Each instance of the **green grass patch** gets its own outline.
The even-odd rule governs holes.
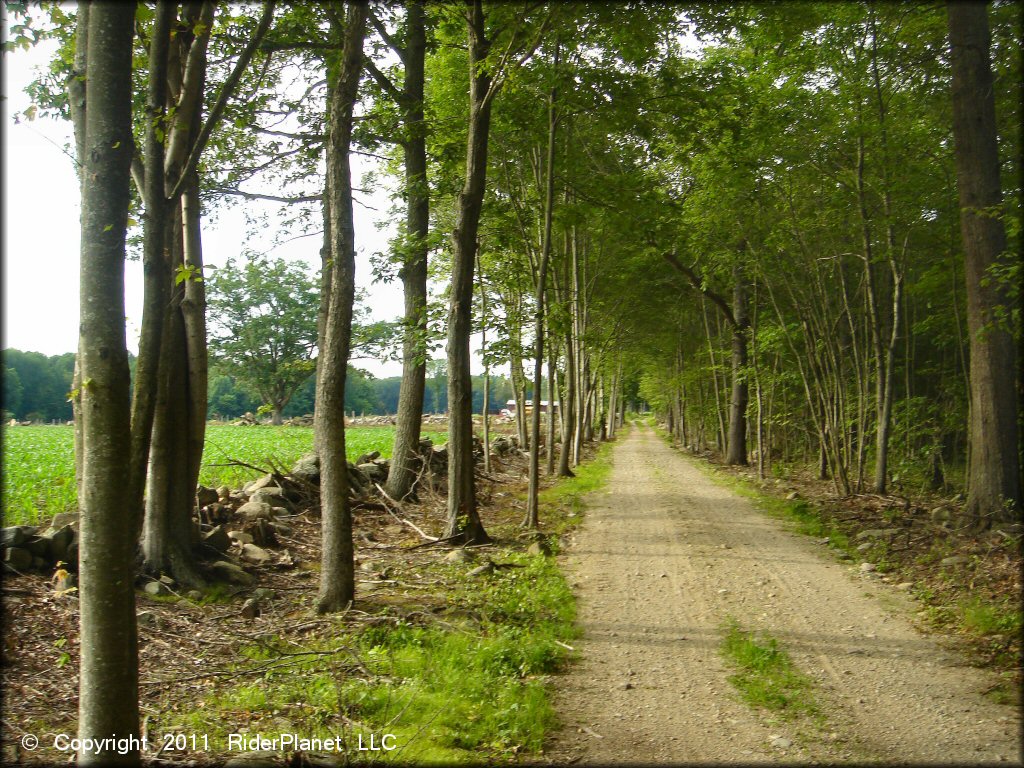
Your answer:
[[[74,510],[78,506],[74,476],[74,435],[72,426],[28,426],[3,429],[3,465],[2,496],[4,525],[33,524],[47,519],[56,513]],[[308,427],[208,425],[200,481],[203,485],[239,487],[256,477],[258,473],[245,467],[223,466],[233,460],[263,467],[273,464],[287,470],[301,456],[313,450],[313,429]],[[385,457],[390,456],[394,435],[394,426],[350,428],[346,430],[346,453],[352,459],[376,449]],[[446,441],[446,431],[424,429],[423,434],[438,443]]]
[[[961,601],[957,608],[962,626],[970,632],[980,635],[1019,635],[1022,628],[1022,612],[1020,606],[1011,602],[999,603],[984,600],[976,596],[972,596]]]
[[[554,533],[562,533],[578,521],[575,517],[579,516],[585,508],[584,498],[587,494],[597,491],[605,485],[612,468],[611,455],[615,443],[605,442],[600,445],[594,457],[573,469],[575,477],[561,479],[558,483],[540,491],[538,499],[540,506],[560,508],[565,514],[554,519]]]
[[[802,716],[818,716],[820,712],[813,699],[811,679],[799,672],[775,638],[755,635],[742,629],[734,619],[729,619],[723,628],[724,635],[720,649],[723,656],[736,670],[728,679],[737,690],[743,700],[752,706],[766,709],[786,719]]]
[[[448,613],[480,617],[415,623],[390,618],[358,631],[338,625],[333,631],[300,646],[271,638],[240,650],[239,672],[258,664],[272,664],[276,667],[208,696],[199,707],[161,724],[165,730],[176,727],[209,734],[212,742],[226,743],[227,733],[248,731],[266,736],[289,733],[318,738],[343,737],[352,748],[347,756],[354,761],[445,763],[511,759],[521,753],[537,753],[555,718],[546,690],[547,676],[559,669],[570,652],[561,644],[576,636],[574,600],[552,558],[511,555],[501,560],[525,566],[503,570],[484,582],[465,580],[462,566],[440,563],[431,567],[430,579],[446,577]],[[362,754],[354,748],[360,736],[367,745],[371,734],[379,740],[384,733],[394,734],[395,751]]]

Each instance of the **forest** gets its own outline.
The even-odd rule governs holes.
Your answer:
[[[557,478],[587,477],[587,459],[637,414],[649,414],[684,456],[709,456],[759,482],[818,481],[835,500],[948,498],[955,529],[1019,547],[1024,515],[1020,430],[1021,12],[1016,2],[820,3],[491,2],[173,3],[7,4],[12,21],[4,55],[54,39],[59,52],[30,87],[32,114],[70,120],[82,199],[78,353],[56,357],[4,350],[4,418],[73,421],[79,522],[77,576],[80,648],[76,728],[81,739],[141,734],[137,582],[168,577],[182,590],[210,587],[199,544],[213,526],[196,495],[208,420],[257,411],[274,420],[314,412],[316,571],[302,608],[307,614],[356,621],[365,603],[357,561],[372,544],[361,527],[366,503],[443,549],[469,550],[505,540],[485,511],[495,500],[492,437],[520,461],[515,511],[525,531],[552,533],[545,495]],[[219,208],[277,203],[280,238],[311,236],[321,249],[319,274],[253,254],[214,271],[204,268],[203,229]],[[346,449],[346,418],[356,412],[394,415],[393,445],[376,501],[366,502]],[[393,189],[391,216],[400,224],[387,252],[357,259],[360,194],[377,186]],[[424,413],[446,413],[447,437],[431,536],[412,523],[430,463],[421,444]],[[137,356],[125,345],[124,263],[131,256],[144,264],[145,295]],[[359,289],[370,277],[403,286],[403,316],[372,319]],[[402,378],[375,380],[359,369],[357,358],[388,354],[402,359]],[[139,763],[140,751],[78,750],[78,764]],[[516,400],[516,419],[501,431],[485,416]],[[525,405],[535,396],[559,406],[557,420]],[[398,642],[376,624],[364,650]],[[520,594],[501,609],[512,618],[531,601]],[[271,481],[288,491],[282,467],[269,467]]]

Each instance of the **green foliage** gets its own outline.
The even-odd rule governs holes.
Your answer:
[[[210,350],[219,368],[259,394],[263,402],[280,411],[298,388],[315,369],[314,354],[317,342],[317,316],[320,301],[318,283],[302,266],[279,259],[271,261],[265,257],[254,256],[243,265],[237,265],[232,258],[221,268],[214,271],[207,282],[207,292],[210,322]]]
[[[513,557],[523,568],[507,569],[483,585],[465,581],[457,566],[438,563],[439,575],[447,574],[445,604],[454,616],[449,621],[414,624],[402,620],[371,623],[358,634],[343,629],[299,646],[270,638],[240,651],[244,660],[265,663],[281,658],[281,667],[266,672],[258,682],[241,681],[212,696],[178,724],[220,737],[239,716],[260,721],[263,734],[296,732],[326,738],[343,732],[351,745],[361,734],[366,744],[370,734],[394,733],[398,749],[380,757],[387,762],[477,762],[481,759],[508,759],[522,753],[537,753],[555,717],[545,690],[547,676],[558,670],[568,656],[563,643],[575,637],[573,596],[552,559]],[[480,616],[478,622],[454,618],[459,615]]]
[[[737,670],[727,679],[739,692],[742,699],[752,706],[766,709],[787,719],[805,715],[815,716],[820,713],[812,695],[812,680],[796,669],[788,655],[779,645],[776,639],[764,634],[757,635],[742,629],[735,619],[730,618],[722,628],[724,634],[720,649],[721,654]]]

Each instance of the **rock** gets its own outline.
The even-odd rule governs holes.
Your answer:
[[[372,451],[361,455],[356,459],[355,464],[358,465],[369,463],[374,461],[380,457],[380,451]]]
[[[527,554],[534,556],[548,556],[552,553],[550,547],[546,541],[542,540],[539,540],[532,543],[527,550]]]
[[[248,533],[240,531],[229,531],[227,534],[230,540],[238,544],[243,545],[249,543],[253,543],[253,536]]]
[[[137,624],[141,626],[152,626],[156,624],[157,618],[155,613],[147,610],[137,612],[136,616]]]
[[[474,558],[472,553],[465,549],[459,548],[460,549],[455,549],[445,555],[444,559],[448,562],[454,563],[463,562],[471,562]]]
[[[237,511],[246,521],[263,520],[269,520],[273,519],[273,515],[272,506],[266,502],[256,501],[249,501],[241,506]]]
[[[262,602],[271,600],[277,595],[271,588],[260,587],[252,591],[252,597]]]
[[[867,529],[860,531],[857,535],[857,540],[874,539],[887,539],[891,538],[899,532],[899,529],[893,528],[886,528],[884,529]]]
[[[30,535],[23,543],[20,547],[28,550],[34,557],[46,560],[50,557],[50,538],[44,536]]]
[[[255,598],[250,598],[244,602],[239,614],[246,620],[252,620],[260,615],[261,611],[259,600]]]
[[[144,591],[151,596],[161,596],[171,594],[168,586],[160,581],[149,581],[144,587]]]
[[[784,749],[789,749],[792,745],[792,741],[782,736],[770,736],[770,742],[773,747]]]
[[[857,551],[861,552],[865,552],[871,549],[874,545],[870,542],[865,542],[857,546]]]
[[[190,590],[186,593],[186,597],[193,602],[197,602],[201,600],[204,596],[203,592],[199,590],[194,589]]]
[[[220,553],[224,553],[230,548],[231,540],[224,526],[219,525],[203,535],[202,540],[203,544]]]
[[[3,528],[0,532],[0,546],[8,548],[21,547],[29,537],[36,534],[36,528],[29,526],[12,526]]]
[[[969,563],[970,559],[967,555],[953,555],[940,560],[940,566],[954,566]]]
[[[250,499],[249,503],[266,503],[273,507],[277,507],[282,508],[289,512],[294,509],[284,490],[275,486],[269,486],[257,490],[250,494]]]
[[[28,550],[18,547],[9,547],[4,550],[4,564],[7,569],[18,571],[28,570],[32,566],[33,556]]]
[[[494,565],[491,561],[487,561],[486,563],[468,572],[467,577],[471,578],[475,578],[491,574],[495,571]]]
[[[629,690],[634,689],[635,685],[627,681],[619,684],[617,688],[621,690]]]
[[[930,517],[933,523],[940,525],[948,524],[953,519],[953,510],[947,506],[943,505],[934,508],[930,512]]]
[[[286,523],[274,520],[270,524],[274,531],[283,536],[290,536],[294,531],[293,527]]]
[[[387,478],[387,472],[379,465],[371,462],[358,464],[356,469],[364,475],[370,482],[383,483]]]
[[[208,505],[219,502],[220,496],[217,490],[201,485],[199,485],[197,489],[196,498],[198,507],[201,508]]]
[[[492,441],[491,446],[495,453],[502,457],[509,452],[514,446],[508,437],[504,436],[500,436]]]
[[[67,546],[66,559],[67,566],[69,570],[76,571],[78,566],[78,541],[77,537]]]
[[[913,582],[903,582],[894,586],[898,590],[905,591],[909,591],[913,586]]]
[[[240,567],[227,561],[217,561],[210,566],[210,569],[216,578],[234,584],[244,586],[249,586],[253,583],[254,578]]]
[[[173,587],[176,585],[176,581],[170,576],[164,574],[159,577],[159,581],[165,585],[169,587]]]
[[[277,486],[273,475],[267,474],[260,478],[247,484],[243,487],[243,491],[251,496],[255,492],[261,489],[272,486]]]
[[[56,514],[51,521],[48,531],[56,531],[66,526],[70,526],[77,531],[79,523],[79,514],[76,512],[65,512]]]
[[[243,544],[240,556],[242,560],[255,565],[263,565],[272,561],[272,556],[269,552],[254,544]]]
[[[231,495],[231,489],[225,485],[217,487],[216,491],[218,495],[218,500],[223,503],[227,503],[230,499]]]
[[[69,548],[76,538],[77,534],[74,528],[69,524],[65,524],[50,535],[49,538],[50,556],[55,564],[58,562],[68,562],[68,552]]]
[[[314,453],[309,453],[300,458],[292,468],[289,474],[294,478],[303,482],[310,483],[318,485],[320,481],[320,466],[319,457]]]
[[[797,491],[793,491],[786,495],[785,499],[789,501],[797,500],[801,498]]]
[[[862,562],[860,566],[860,571],[865,573],[874,572],[877,570],[877,566],[873,563],[867,562]]]

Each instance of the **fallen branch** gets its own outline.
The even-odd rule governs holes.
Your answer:
[[[400,517],[389,508],[387,504],[382,502],[382,505],[387,512],[398,521],[410,527],[418,533],[423,538],[429,542],[437,542],[438,538],[429,535],[425,533],[418,527],[410,521]],[[378,483],[374,482],[374,486],[376,487],[383,498],[388,500],[397,505],[398,503],[391,499],[382,487]]]

